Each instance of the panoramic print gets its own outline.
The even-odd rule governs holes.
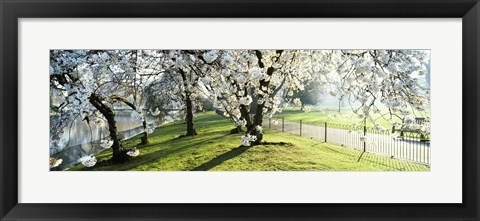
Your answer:
[[[242,50],[50,50],[50,132],[49,165],[50,171],[310,171],[430,171],[431,154],[430,139],[430,50],[285,50],[281,49],[267,50],[260,49]]]

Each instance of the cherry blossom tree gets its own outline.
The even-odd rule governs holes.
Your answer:
[[[262,125],[264,117],[270,117],[281,110],[291,99],[294,93],[304,89],[304,82],[310,79],[311,71],[311,51],[300,50],[211,50],[209,51],[198,51],[195,56],[200,59],[196,64],[201,73],[209,73],[201,79],[202,84],[209,93],[215,107],[225,110],[225,115],[231,118],[239,130],[244,125],[247,129],[243,145],[253,145],[260,144],[263,138]]]
[[[50,53],[50,63],[51,109],[51,116],[55,116],[52,121],[51,127],[52,141],[51,145],[55,148],[59,148],[59,138],[63,132],[66,125],[71,124],[79,117],[89,123],[97,124],[101,126],[107,123],[111,142],[103,142],[111,145],[113,154],[112,159],[113,162],[122,162],[128,159],[126,152],[122,148],[115,120],[115,112],[114,105],[120,103],[128,106],[137,112],[137,108],[133,102],[127,99],[130,95],[128,89],[135,74],[131,67],[132,51],[120,50],[114,51],[52,50]],[[68,145],[68,141],[63,143],[63,145]]]
[[[209,74],[200,70],[199,70],[196,64],[199,58],[195,56],[195,51],[178,50],[160,51],[163,53],[162,60],[160,63],[165,71],[160,79],[155,83],[158,90],[157,92],[164,95],[171,100],[174,106],[169,108],[177,109],[181,109],[185,115],[186,128],[186,136],[190,136],[197,135],[194,125],[194,115],[196,110],[202,110],[202,101],[201,103],[202,92],[198,83],[200,79]],[[183,102],[175,102],[179,100]]]
[[[237,127],[246,126],[247,130],[243,145],[260,144],[263,136],[261,129],[263,117],[270,117],[291,102],[298,106],[302,106],[301,99],[291,99],[296,94],[304,90],[307,83],[315,82],[317,87],[322,91],[328,91],[330,96],[339,97],[340,102],[347,100],[355,113],[362,119],[376,121],[371,117],[376,113],[380,113],[379,103],[387,106],[391,120],[393,116],[403,119],[412,112],[407,109],[423,111],[429,99],[429,89],[419,80],[419,76],[425,75],[429,59],[428,52],[419,50],[212,50],[208,51],[197,51],[195,55],[201,59],[195,63],[202,72],[209,73],[200,80],[210,93],[210,97],[214,102],[216,108],[225,110],[225,115],[231,118],[235,123]]]
[[[141,122],[144,130],[140,145],[144,145],[148,144],[148,134],[153,132],[156,124],[148,125],[147,120],[147,115],[157,116],[161,113],[157,106],[152,108],[147,102],[150,95],[146,91],[149,84],[159,78],[164,72],[163,66],[159,64],[161,61],[162,54],[157,50],[132,50],[130,58],[130,63],[127,67],[129,72],[134,73],[126,76],[131,78],[125,81],[127,84],[125,89],[130,95],[132,103],[136,107],[132,113],[132,118],[141,120]]]
[[[405,123],[405,119],[409,119],[411,114],[425,112],[425,108],[429,102],[430,90],[424,76],[427,75],[430,56],[428,50],[332,50],[330,51],[324,51],[314,58],[322,63],[328,71],[327,77],[331,83],[329,89],[330,95],[346,99],[350,105],[352,110],[357,114],[359,118],[374,122],[377,120],[372,117],[376,114],[384,118],[387,117],[393,125],[398,125],[398,119]],[[382,113],[382,107],[386,107],[388,113]]]
[[[161,112],[175,110],[183,113],[186,124],[186,135],[191,136],[197,134],[194,123],[194,113],[202,108],[203,99],[209,98],[216,109],[224,111],[224,116],[229,117],[235,125],[234,132],[242,132],[242,127],[246,128],[245,134],[242,138],[242,145],[247,146],[260,144],[263,139],[262,125],[265,118],[269,118],[290,104],[300,107],[310,98],[304,91],[322,94],[326,93],[342,102],[348,102],[351,108],[360,119],[375,121],[374,116],[388,117],[392,124],[410,122],[412,113],[424,111],[429,101],[429,84],[419,79],[428,73],[429,52],[424,50],[111,50],[105,51],[83,50],[51,50],[50,55],[51,121],[51,147],[68,146],[68,140],[62,140],[62,135],[73,122],[79,118],[94,124],[107,124],[110,134],[110,141],[102,141],[106,145],[112,147],[113,153],[112,160],[117,163],[127,160],[129,156],[138,155],[137,149],[128,152],[122,148],[115,120],[115,107],[121,105],[129,107],[132,111],[132,119],[142,122],[144,130],[142,144],[148,143],[148,135],[153,129],[148,127],[146,120],[147,114],[157,115]],[[85,161],[90,165],[96,163],[95,159],[87,157]],[[386,113],[382,113],[382,107],[386,107]]]
[[[184,88],[183,79],[180,74],[173,71],[165,71],[160,77],[149,83],[146,89],[148,108],[163,112],[165,116],[171,115],[184,120],[187,125],[187,131],[186,135],[196,135],[196,132],[194,128],[194,118],[193,116],[195,109],[190,107],[195,107],[195,100],[191,94],[187,94],[191,97],[188,101],[192,105],[187,109],[187,102],[186,95]],[[187,118],[187,112],[188,112],[192,114]]]

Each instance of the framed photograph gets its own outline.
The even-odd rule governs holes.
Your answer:
[[[101,220],[105,219],[138,220],[270,220],[274,219],[317,220],[479,220],[479,154],[478,131],[479,39],[480,6],[477,0],[457,1],[434,0],[398,1],[246,1],[106,1],[68,0],[58,1],[1,1],[1,136],[1,220]]]

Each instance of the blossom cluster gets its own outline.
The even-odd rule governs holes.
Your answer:
[[[86,167],[93,167],[97,162],[97,160],[95,156],[87,155],[88,156],[84,156],[79,159],[79,160],[82,164],[83,165]]]
[[[140,154],[140,150],[138,150],[135,146],[134,148],[126,153],[128,156],[135,157],[139,155]]]
[[[252,135],[248,134],[244,136],[241,136],[241,146],[251,146],[251,142],[255,142],[257,139],[258,138],[254,135]]]

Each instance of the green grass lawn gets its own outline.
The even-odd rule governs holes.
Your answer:
[[[240,134],[228,134],[233,125],[228,120],[211,112],[198,114],[196,121],[196,128],[199,135],[188,137],[178,137],[185,133],[185,124],[171,124],[157,128],[149,138],[150,144],[143,146],[139,146],[140,136],[135,137],[122,143],[127,150],[137,146],[141,154],[128,163],[108,165],[104,162],[111,157],[111,150],[107,150],[97,155],[98,164],[91,168],[87,168],[79,164],[69,170],[96,170],[103,171],[107,170],[164,171],[193,171],[197,170],[234,171],[430,171],[429,167],[368,153],[364,154],[358,163],[357,161],[361,153],[355,150],[271,130],[265,129],[264,141],[271,143],[249,147],[239,147],[240,141]]]
[[[312,110],[310,112],[306,113],[299,108],[287,107],[280,113],[275,114],[273,118],[285,118],[285,120],[291,121],[298,122],[302,119],[302,123],[312,125],[319,125],[323,126],[325,122],[332,124],[328,127],[337,127],[333,124],[340,124],[350,126],[348,125],[357,124],[363,127],[363,119],[359,118],[351,109],[346,107],[341,109],[339,114],[338,108],[326,107],[311,106],[307,106]],[[389,118],[388,114],[383,117],[379,114],[374,114],[373,117],[376,123],[390,130],[392,129],[392,125],[389,122]],[[374,123],[370,121],[367,121],[367,127],[373,127]],[[335,114],[338,116],[334,118],[329,118],[329,115],[334,115]],[[394,117],[395,120],[399,123],[401,122],[398,118]],[[422,117],[420,113],[416,113],[418,117]]]

